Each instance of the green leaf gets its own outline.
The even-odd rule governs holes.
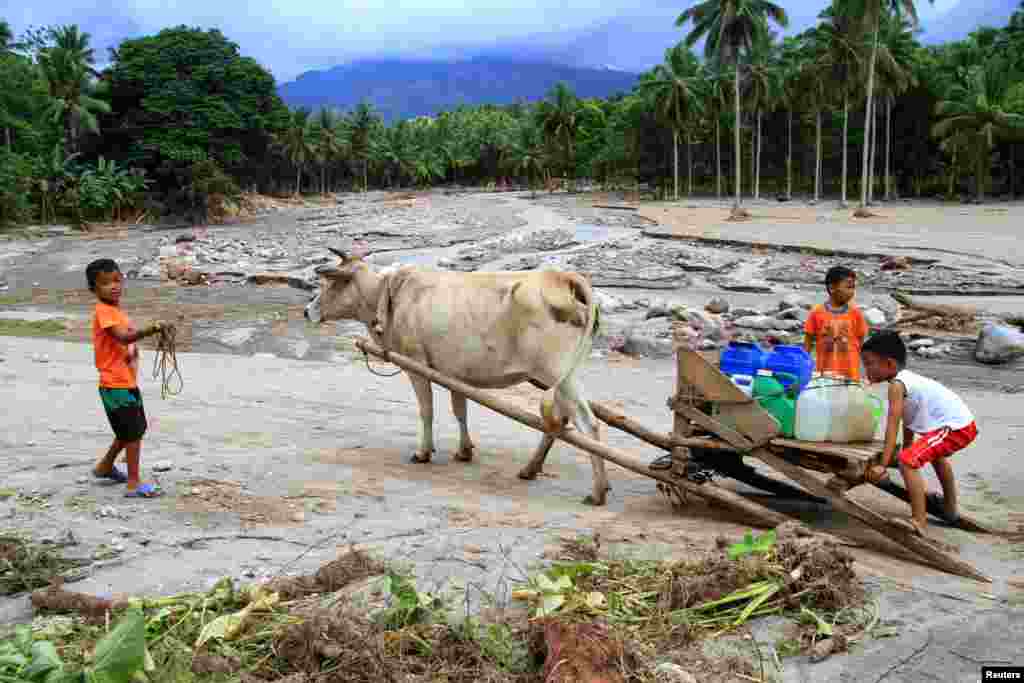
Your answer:
[[[97,644],[92,669],[93,674],[98,683],[128,683],[135,672],[143,669],[145,657],[145,617],[141,611],[133,611],[123,618],[112,631]]]
[[[33,644],[31,651],[32,655],[29,666],[22,672],[22,676],[28,680],[41,681],[52,671],[62,671],[63,663],[59,656],[53,643],[46,641],[40,641]]]
[[[18,625],[15,630],[14,644],[21,653],[28,656],[31,651],[33,640],[31,627],[26,625]]]
[[[565,601],[565,596],[561,594],[555,593],[543,597],[542,602],[537,611],[537,616],[547,616],[555,612]]]
[[[196,642],[195,647],[197,649],[201,648],[206,642],[212,639],[223,640],[226,636],[227,632],[238,625],[241,621],[241,617],[239,613],[233,613],[220,616],[204,626]],[[144,653],[143,655],[143,665],[144,663]]]
[[[813,611],[805,607],[801,607],[801,613],[810,616],[816,624],[817,628],[817,634],[823,636],[831,637],[833,634],[833,629],[831,625],[823,620]]]

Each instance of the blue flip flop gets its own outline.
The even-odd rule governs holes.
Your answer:
[[[127,498],[154,498],[163,495],[162,493],[156,485],[147,482],[142,484],[136,489],[133,491],[127,491],[123,496]]]
[[[93,476],[98,479],[108,479],[118,483],[125,483],[128,479],[126,473],[125,473],[115,465],[112,468],[111,472],[104,474],[100,474],[93,470]]]

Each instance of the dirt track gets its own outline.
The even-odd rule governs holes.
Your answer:
[[[200,341],[180,357],[186,391],[163,402],[148,375],[152,356],[143,356],[144,390],[151,426],[143,453],[145,471],[166,460],[172,469],[155,474],[170,495],[155,501],[124,501],[118,488],[93,482],[89,466],[111,438],[95,395],[95,371],[88,345],[50,339],[0,338],[0,398],[4,403],[1,467],[6,494],[0,501],[5,526],[56,539],[71,531],[80,544],[70,550],[85,555],[112,549],[90,579],[75,585],[80,590],[158,593],[208,585],[225,574],[256,577],[315,568],[348,542],[373,545],[389,555],[414,561],[425,587],[455,579],[501,593],[561,535],[596,531],[620,552],[682,556],[708,546],[720,534],[737,537],[748,528],[740,521],[696,504],[680,515],[656,494],[652,481],[610,466],[613,490],[605,510],[580,505],[591,484],[588,459],[560,444],[548,460],[546,475],[529,484],[514,477],[537,441],[535,433],[475,406],[470,408],[470,426],[479,447],[478,460],[468,465],[449,461],[458,434],[444,390],[435,391],[437,459],[426,467],[407,462],[416,437],[416,407],[406,378],[375,378],[358,358],[329,335],[317,336],[298,317],[307,294],[288,288],[246,288],[175,289],[164,303],[167,311],[207,311],[224,332],[246,325],[260,329],[249,344],[235,348]],[[882,619],[900,629],[900,638],[869,642],[866,655],[841,656],[808,671],[800,661],[788,664],[787,679],[864,680],[859,672],[914,650],[932,629],[949,635],[954,614],[958,638],[993,628],[1021,629],[1020,596],[1004,580],[1020,570],[1021,546],[935,527],[936,532],[997,581],[989,587],[943,575],[899,559],[899,550],[878,537],[853,533],[859,566],[882,602]],[[919,366],[961,389],[983,425],[978,442],[956,462],[965,509],[1004,528],[1024,521],[1024,471],[1012,458],[1021,429],[1018,402],[998,388],[1023,382],[1019,368],[987,369],[966,363]],[[671,421],[663,403],[673,384],[671,363],[613,356],[589,362],[582,379],[590,398],[611,402],[651,427],[667,430]],[[70,249],[46,253],[9,276],[13,285],[28,273],[62,272],[35,308],[53,312],[72,285],[72,271],[55,270],[54,263],[80,263],[86,254]],[[820,528],[851,534],[854,528],[842,515],[817,506],[770,502]],[[976,665],[938,660],[924,669],[944,680],[968,680]],[[1024,660],[1017,637],[1015,651],[976,644],[963,651],[975,658]],[[250,355],[255,351],[282,351],[303,340],[312,345],[304,360]],[[0,600],[0,621],[24,617],[25,598]],[[872,492],[857,493],[891,514],[907,514],[904,505]],[[660,454],[616,432],[609,440],[651,460]],[[519,388],[505,393],[535,410],[535,392]],[[134,287],[138,311],[153,310],[151,296]],[[705,300],[707,294],[686,290],[672,295]],[[86,313],[84,300],[60,310]],[[127,253],[137,236],[117,246]]]

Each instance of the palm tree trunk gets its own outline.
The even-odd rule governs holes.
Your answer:
[[[716,195],[718,199],[721,199],[722,189],[722,175],[721,152],[720,125],[720,120],[716,119],[716,161],[717,165],[716,186]]]
[[[295,196],[299,196],[300,192],[301,178],[302,171],[301,166],[297,166],[297,174],[295,192]]]
[[[788,139],[787,172],[787,199],[792,200],[792,170],[793,140],[792,125],[793,113],[791,108],[788,113],[787,133]]]
[[[957,159],[957,151],[955,147],[954,148],[950,165],[949,184],[949,188],[947,193],[947,197],[951,198],[953,194],[956,176],[955,175]]]
[[[760,199],[760,182],[761,170],[762,148],[762,112],[759,110],[757,114],[757,159],[755,179],[755,198]]]
[[[876,109],[877,103],[877,98],[872,102],[871,113],[871,129],[870,133],[869,166],[868,199],[870,205],[873,201],[876,160],[877,138],[877,113]]]
[[[756,118],[755,115],[751,131],[751,172],[750,185],[752,193],[752,199],[754,196],[754,192],[756,189],[757,150],[757,141]]]
[[[841,201],[840,206],[846,208],[847,194],[848,162],[848,146],[847,142],[848,138],[849,102],[848,94],[844,94],[844,116],[842,146],[843,144],[842,159],[842,178]]]
[[[673,146],[674,160],[673,164],[674,172],[674,201],[678,202],[679,196],[679,184],[678,161],[678,130],[674,129],[673,132]]]
[[[741,166],[742,162],[741,135],[741,113],[740,90],[740,63],[737,56],[735,67],[735,83],[734,87],[735,107],[735,130],[734,134],[735,150],[735,197],[734,208],[738,210],[742,203],[741,190]]]
[[[11,127],[5,127],[5,142],[8,152],[10,152],[12,148],[12,144]]]
[[[875,71],[878,47],[880,16],[880,12],[874,27],[873,43],[869,67],[869,77],[868,81],[865,123],[866,128],[862,162],[861,208],[866,209],[868,202],[869,145],[870,141],[868,134],[871,128],[871,110],[873,102]]]
[[[693,168],[692,145],[692,141],[687,135],[687,146],[688,168],[688,183],[687,196],[691,198],[693,189]]]
[[[1015,199],[1015,158],[1014,151],[1015,145],[1011,142],[1009,145],[1009,193],[1011,202]]]
[[[821,112],[819,108],[816,114],[816,151],[815,176],[814,199],[817,203],[820,199],[821,186],[822,152],[821,146],[822,144],[821,131]]]
[[[892,102],[891,98],[887,98],[886,103],[886,141],[885,164],[885,188],[884,197],[886,201],[891,200],[891,174],[890,169],[892,137],[892,125],[891,121],[892,113]]]

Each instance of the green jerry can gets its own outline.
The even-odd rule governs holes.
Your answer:
[[[755,401],[779,423],[780,436],[790,438],[794,437],[794,430],[796,410],[796,396],[799,391],[799,385],[798,378],[792,374],[762,369],[758,371],[754,380],[752,394]],[[780,377],[789,381],[789,390],[775,377]]]

